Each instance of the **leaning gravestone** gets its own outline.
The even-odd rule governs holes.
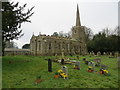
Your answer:
[[[52,72],[52,60],[50,59],[48,59],[48,72]]]
[[[61,70],[63,70],[63,71],[67,76],[68,74],[68,70],[67,66],[61,66]]]

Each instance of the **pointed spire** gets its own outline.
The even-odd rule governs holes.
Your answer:
[[[34,37],[34,33],[33,31],[33,35]]]
[[[39,37],[41,34],[41,32],[39,32]]]
[[[77,7],[76,20],[76,26],[81,26],[80,20],[79,9],[78,4],[77,3]]]

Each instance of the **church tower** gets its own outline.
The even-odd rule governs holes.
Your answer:
[[[81,53],[86,53],[87,51],[85,40],[85,30],[84,26],[81,26],[80,17],[78,4],[77,5],[76,19],[76,25],[72,27],[72,39],[77,40],[81,43]]]

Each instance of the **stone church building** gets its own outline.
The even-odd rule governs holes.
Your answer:
[[[64,37],[49,35],[41,35],[41,34],[37,36],[34,35],[34,33],[30,41],[30,51],[32,55],[61,55],[63,51],[65,55],[76,55],[76,54],[80,55],[83,54],[81,55],[87,54],[87,49],[85,41],[85,29],[83,25],[82,27],[80,21],[79,8],[77,4],[76,22],[76,25],[72,27],[72,38]]]

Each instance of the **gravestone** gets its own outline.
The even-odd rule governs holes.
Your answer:
[[[67,66],[61,66],[61,70],[67,75],[68,75],[68,70]]]
[[[61,64],[64,65],[64,59],[61,59]]]
[[[112,56],[112,52],[110,52],[110,56]]]
[[[78,69],[79,71],[80,67],[80,61],[77,61],[75,64],[75,65],[74,69]]]
[[[88,62],[86,58],[83,58],[84,63],[88,65],[89,61]]]
[[[92,55],[95,56],[95,54],[92,50]]]
[[[106,55],[105,51],[104,53],[103,51],[103,55]]]
[[[106,55],[109,55],[109,52],[107,52]]]
[[[80,69],[80,61],[77,61],[76,64]]]
[[[100,56],[101,54],[100,50],[98,53],[97,51],[97,56]]]
[[[117,57],[119,56],[119,52],[115,52],[114,56],[115,54],[115,57]]]
[[[108,66],[103,64],[100,65],[101,69],[108,69]]]
[[[90,55],[92,55],[91,51],[89,54]]]
[[[48,72],[52,72],[52,60],[50,59],[48,59]]]
[[[94,71],[95,63],[93,61],[89,61],[91,62],[88,62],[88,66],[91,66],[93,69]]]
[[[97,58],[93,60],[96,64],[94,65],[96,66],[100,66],[101,62],[101,59],[99,58]]]

